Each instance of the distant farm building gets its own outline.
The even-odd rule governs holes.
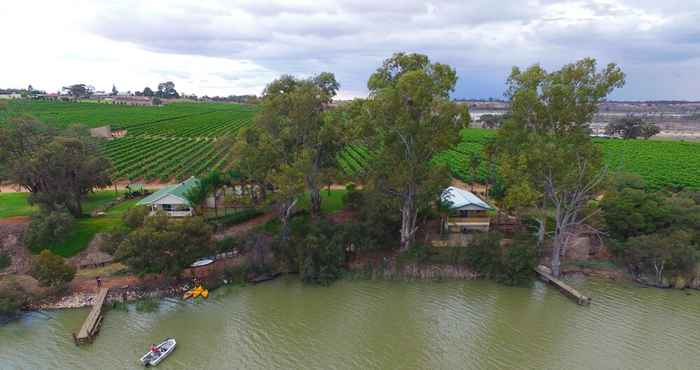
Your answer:
[[[96,128],[92,128],[89,130],[92,137],[112,138],[111,127],[112,126],[107,125],[105,126],[98,127]]]
[[[123,129],[119,129],[113,130],[109,124],[105,126],[98,127],[96,128],[92,128],[89,130],[92,137],[98,137],[110,139],[115,138],[120,138],[125,136],[128,130]]]
[[[112,98],[113,103],[118,104],[134,105],[149,106],[153,105],[151,97],[139,96],[123,95],[119,95]]]
[[[163,188],[148,196],[137,203],[140,206],[148,206],[151,210],[151,214],[161,211],[165,212],[168,216],[175,217],[182,217],[191,216],[194,214],[192,205],[186,197],[186,193],[199,185],[199,180],[194,177],[190,177],[189,179],[178,184]]]
[[[17,93],[12,93],[8,94],[0,94],[0,100],[7,100],[20,99],[22,98],[21,94]]]
[[[452,186],[445,189],[441,196],[441,201],[449,207],[449,213],[443,220],[443,229],[452,233],[466,233],[474,231],[489,231],[490,225],[490,213],[495,209],[473,193],[467,190]]]

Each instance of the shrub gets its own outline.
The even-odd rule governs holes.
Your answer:
[[[307,213],[305,213],[290,219],[290,242],[285,244],[278,238],[273,243],[273,249],[278,260],[287,265],[290,270],[295,270],[299,272],[303,282],[311,284],[328,285],[340,277],[343,272],[343,264],[345,260],[345,247],[350,244],[342,231],[342,227],[330,223],[323,219],[311,220]]]
[[[229,283],[236,284],[244,284],[246,281],[246,277],[250,270],[249,265],[244,263],[239,266],[226,267],[223,272],[223,276]]]
[[[303,240],[303,246],[301,249],[301,259],[300,271],[302,279],[305,283],[321,285],[328,285],[342,276],[342,266],[344,259],[344,253],[343,242],[339,236],[335,234],[333,226],[325,222],[321,221],[319,224],[315,225]]]
[[[359,222],[348,224],[347,230],[352,229],[354,236],[353,244],[359,249],[378,248],[389,247],[396,244],[400,226],[400,218],[394,210],[395,205],[392,200],[377,192],[357,189],[354,184],[351,183],[345,186],[347,191],[343,197],[343,203],[347,209],[357,211]]]
[[[150,212],[149,207],[139,206],[130,209],[122,215],[122,220],[127,227],[134,229],[143,226],[146,218]]]
[[[68,265],[62,257],[54,254],[51,251],[44,249],[34,261],[32,267],[31,275],[38,280],[41,286],[56,288],[63,286],[72,280],[76,271],[75,267]]]
[[[58,243],[64,241],[65,237],[74,225],[74,219],[68,212],[60,211],[42,211],[32,216],[32,220],[24,236],[25,243],[31,247],[33,251],[41,250],[49,244]]]
[[[102,239],[102,243],[100,246],[100,250],[111,255],[115,253],[119,246],[126,238],[130,230],[122,227],[115,227],[109,232],[104,234]]]
[[[228,252],[232,251],[241,247],[243,243],[243,241],[233,236],[227,236],[222,239],[215,242],[217,252],[221,253]]]
[[[532,241],[526,240],[518,241],[516,240],[512,245],[508,246],[502,256],[497,281],[506,285],[520,285],[529,281],[537,262],[537,255]]]
[[[343,204],[348,208],[352,210],[358,210],[362,208],[363,200],[363,195],[362,191],[358,191],[354,183],[350,183],[346,185],[346,192],[343,196]]]
[[[11,265],[12,260],[10,255],[9,254],[4,252],[0,252],[0,271],[1,271],[5,269]]]
[[[201,217],[190,217],[180,220],[169,219],[164,213],[147,218],[142,227],[136,229],[130,232],[124,241],[120,243],[115,254],[116,258],[126,263],[132,270],[138,273],[144,273],[149,272],[176,275],[198,258],[211,254],[213,250],[213,244],[211,240],[212,232],[212,227],[204,222]]]
[[[20,285],[15,282],[8,284],[4,284],[0,289],[0,317],[5,316],[13,316],[17,314],[28,299],[28,293]]]
[[[420,243],[415,243],[412,247],[400,255],[400,262],[414,262],[419,263],[427,261],[430,255],[430,247]]]
[[[213,224],[219,227],[226,227],[236,225],[242,223],[259,216],[263,214],[263,212],[255,209],[246,209],[227,215],[217,218],[209,219],[208,222]]]
[[[658,233],[633,237],[624,242],[624,259],[637,273],[646,272],[655,274],[657,283],[661,283],[664,278],[664,273],[671,271],[682,274],[688,273],[693,270],[700,259],[700,247],[693,243],[694,235],[688,231],[678,230],[668,234]]]
[[[467,263],[471,268],[488,277],[495,277],[500,270],[501,248],[500,243],[503,236],[499,233],[483,233],[475,235],[471,244],[466,248],[465,259]]]
[[[503,236],[499,233],[485,233],[476,235],[472,243],[464,249],[463,254],[458,254],[454,257],[462,259],[473,269],[486,277],[494,279],[502,284],[511,285],[519,285],[529,281],[537,261],[537,254],[535,248],[535,241],[525,236],[517,236],[509,245],[502,247]]]

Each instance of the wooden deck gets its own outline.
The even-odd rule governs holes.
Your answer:
[[[572,287],[551,275],[551,271],[547,266],[540,265],[535,268],[535,270],[543,281],[547,282],[559,289],[563,294],[571,298],[576,301],[579,305],[589,305],[592,299],[582,294]]]
[[[102,308],[107,296],[109,289],[107,288],[100,288],[94,300],[92,309],[77,335],[73,334],[74,339],[77,345],[92,342],[99,331],[103,316]]]

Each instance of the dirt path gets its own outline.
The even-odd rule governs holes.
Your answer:
[[[157,181],[152,182],[141,182],[145,188],[153,190],[158,189],[177,184],[179,182],[169,182],[165,183]],[[12,184],[2,184],[0,187],[0,193],[28,192],[25,188]],[[140,183],[136,180],[132,182],[126,181],[118,181],[115,183],[118,190],[125,190],[127,186],[131,183]],[[114,190],[115,186],[113,184],[112,186],[104,189],[105,190]]]
[[[214,240],[221,240],[228,236],[239,236],[248,232],[255,227],[264,224],[272,219],[276,216],[273,212],[269,212],[260,216],[237,225],[232,226],[220,232],[217,232],[214,236]]]
[[[14,225],[27,223],[32,219],[28,216],[15,216],[17,217],[1,218],[0,219],[0,225]]]
[[[126,275],[122,276],[113,276],[101,277],[102,283],[102,287],[113,288],[120,288],[126,286],[136,286],[143,281],[136,276],[132,275]],[[82,278],[75,278],[70,284],[70,289],[72,294],[79,293],[95,293],[97,286],[96,279],[94,278],[80,277]]]

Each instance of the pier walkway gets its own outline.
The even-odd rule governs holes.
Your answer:
[[[73,337],[77,345],[92,342],[95,336],[98,334],[103,317],[103,313],[102,309],[110,288],[100,288],[93,303],[93,307],[77,335],[73,332]]]
[[[574,288],[556,278],[551,274],[551,270],[547,267],[543,265],[539,265],[534,269],[543,281],[547,282],[557,288],[565,295],[571,298],[576,301],[579,305],[589,305],[591,301],[591,298],[584,295],[579,292]]]

